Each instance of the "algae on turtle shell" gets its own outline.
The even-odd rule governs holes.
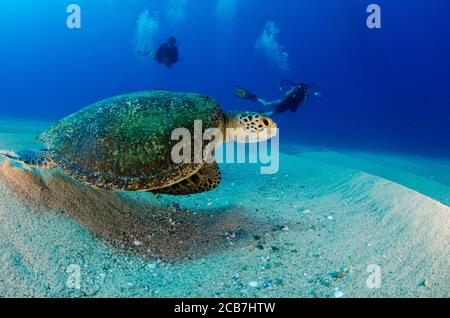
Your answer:
[[[0,150],[1,155],[41,168],[59,167],[67,175],[78,181],[96,188],[119,191],[144,191],[177,195],[201,193],[215,189],[221,183],[221,175],[217,163],[206,160],[202,151],[200,160],[197,160],[196,146],[199,139],[203,150],[213,142],[213,147],[229,139],[230,135],[225,133],[226,127],[235,129],[232,141],[245,142],[256,142],[272,138],[276,133],[276,125],[271,119],[259,114],[246,112],[225,114],[217,101],[207,95],[158,90],[126,94],[95,103],[60,121],[38,137],[38,141],[45,146],[46,150],[38,152],[23,151],[15,156]],[[172,139],[172,133],[179,128],[186,129],[189,133],[191,151],[188,160],[179,163],[172,159],[172,152],[177,141]],[[214,127],[224,134],[222,139],[210,141],[203,138],[206,130]],[[201,121],[201,132],[196,129],[196,121]]]

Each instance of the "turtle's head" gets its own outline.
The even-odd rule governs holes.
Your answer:
[[[252,143],[265,141],[270,139],[277,134],[277,126],[273,120],[267,116],[251,112],[231,112],[225,114],[225,130],[226,142],[235,141],[242,143]]]

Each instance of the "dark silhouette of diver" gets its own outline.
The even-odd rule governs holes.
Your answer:
[[[173,65],[179,61],[179,51],[177,45],[177,41],[175,37],[170,37],[167,41],[167,42],[161,45],[157,51],[155,55],[155,60],[161,64],[163,64],[168,68],[170,69]]]
[[[235,90],[234,95],[242,99],[256,102],[272,110],[266,112],[262,111],[267,115],[277,115],[288,111],[293,112],[297,112],[301,104],[304,104],[307,100],[313,87],[317,87],[313,94],[316,96],[320,96],[320,91],[316,84],[308,84],[301,82],[297,83],[287,80],[281,82],[279,86],[281,91],[285,86],[293,86],[289,91],[287,91],[282,99],[268,102],[249,91],[240,87],[236,87]]]

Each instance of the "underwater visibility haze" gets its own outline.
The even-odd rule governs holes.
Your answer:
[[[98,0],[1,0],[0,8],[0,215],[1,252],[0,297],[449,297],[448,244],[450,219],[450,31],[447,0],[390,1],[386,0]],[[187,168],[163,179],[170,147],[158,133],[193,119],[203,119],[208,126],[242,129],[236,135],[246,130],[276,127],[280,152],[276,174],[262,174],[258,163],[205,165],[198,175]],[[127,175],[118,182],[114,171],[107,171],[105,159],[87,150],[89,141],[111,146],[118,140],[127,140],[129,148],[159,149],[156,157],[143,159],[140,152],[117,150],[109,162],[120,163],[121,173],[158,175],[143,185]],[[73,116],[36,141],[37,136],[68,116],[104,99],[89,111]],[[128,127],[141,120],[153,128],[141,134]],[[141,113],[130,105],[143,99],[151,105]],[[85,177],[94,157],[96,178]],[[152,147],[138,143],[152,137]],[[370,282],[368,276],[374,273],[382,278]],[[37,158],[35,151],[54,152]],[[204,185],[191,188],[203,178],[208,179]],[[126,109],[129,117],[114,112]],[[138,192],[152,188],[154,193]],[[82,275],[73,281],[73,273]]]

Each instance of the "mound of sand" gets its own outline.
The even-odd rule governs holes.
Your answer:
[[[61,214],[75,221],[92,234],[122,251],[131,252],[148,259],[157,258],[171,260],[177,260],[196,257],[225,248],[227,244],[225,233],[238,233],[243,238],[255,235],[266,227],[242,216],[242,210],[237,206],[230,206],[217,211],[213,209],[206,211],[195,209],[183,210],[175,203],[167,208],[150,201],[151,195],[147,193],[147,199],[93,189],[82,185],[71,179],[63,176],[57,171],[40,171],[19,165],[8,160],[0,168],[0,181],[3,185],[2,198],[3,212],[13,213],[15,209],[23,209],[30,213],[47,214]],[[3,213],[4,218],[9,216]]]

